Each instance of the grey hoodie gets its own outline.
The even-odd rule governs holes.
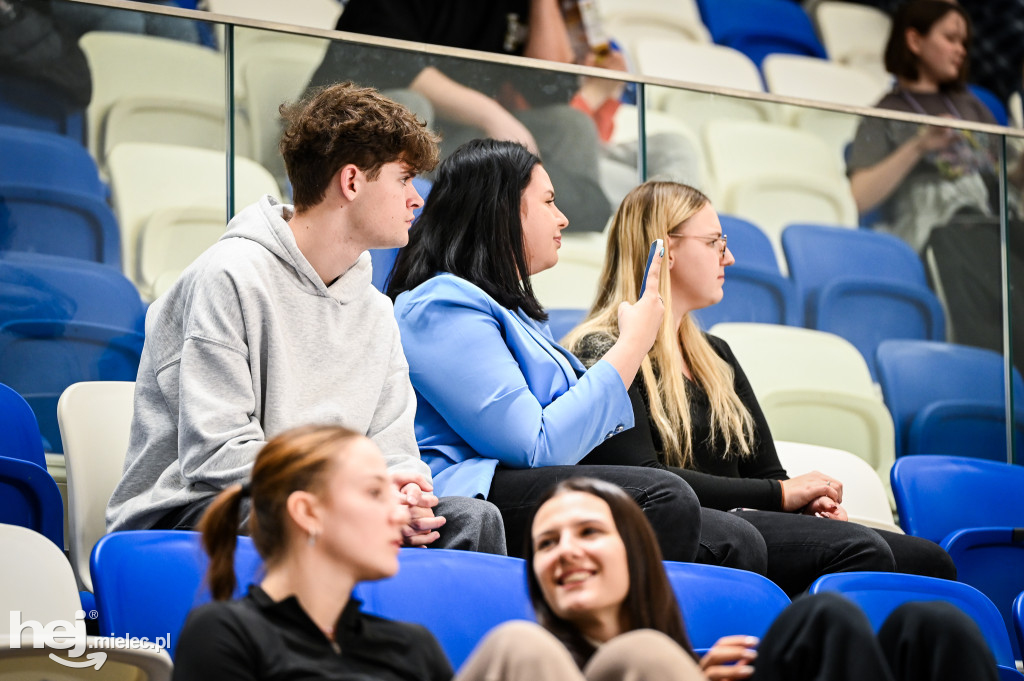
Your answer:
[[[340,424],[370,436],[386,455],[389,467],[430,476],[429,468],[420,460],[414,432],[415,399],[390,300],[372,287],[369,253],[362,253],[355,265],[328,287],[298,249],[286,220],[293,210],[268,196],[236,215],[222,238],[189,266],[169,291],[150,306],[146,322],[146,339],[135,390],[134,416],[123,476],[106,507],[108,531],[149,528],[171,510],[191,504],[248,478],[253,461],[264,442],[288,428],[309,423]]]

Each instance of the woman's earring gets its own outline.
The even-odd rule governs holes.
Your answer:
[[[316,542],[319,535],[319,531],[310,531],[308,538],[308,544],[310,547],[314,546]]]

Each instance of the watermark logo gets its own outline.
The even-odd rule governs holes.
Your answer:
[[[101,649],[147,649],[154,650],[165,649],[170,646],[170,633],[165,637],[158,637],[152,643],[147,637],[88,637],[86,633],[85,611],[77,610],[74,621],[55,620],[45,625],[35,620],[21,621],[21,611],[10,611],[10,648],[21,648],[23,643],[29,644],[36,649],[51,648],[59,650],[66,650],[69,659],[50,653],[49,658],[62,665],[74,668],[94,667],[97,671],[105,664],[108,654]],[[78,660],[87,649],[94,649],[82,660]]]

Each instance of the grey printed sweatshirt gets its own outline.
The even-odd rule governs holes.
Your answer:
[[[328,287],[298,249],[288,223],[292,209],[267,196],[234,217],[222,238],[190,265],[167,293],[152,304],[146,318],[146,337],[137,381],[130,441],[122,477],[109,502],[106,514],[108,531],[149,528],[170,511],[199,501],[248,478],[253,461],[264,442],[288,428],[310,423],[340,424],[370,436],[386,455],[389,468],[431,475],[428,467],[420,460],[414,432],[415,399],[390,300],[372,286],[369,253],[363,253],[355,264]]]

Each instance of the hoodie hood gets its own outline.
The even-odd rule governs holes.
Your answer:
[[[372,282],[372,267],[369,252],[363,252],[349,270],[329,285],[325,284],[298,247],[288,222],[294,213],[293,206],[279,202],[272,196],[266,195],[256,203],[245,208],[230,221],[221,240],[240,238],[255,242],[273,254],[293,272],[297,284],[311,294],[334,298],[341,304],[349,302],[363,293]]]

